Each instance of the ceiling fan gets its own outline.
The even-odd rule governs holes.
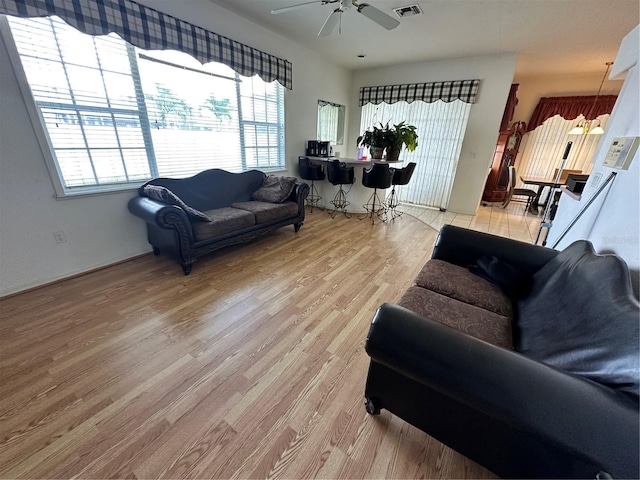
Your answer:
[[[341,23],[342,13],[354,6],[357,11],[387,30],[391,30],[397,27],[400,23],[398,20],[386,14],[380,10],[366,3],[357,4],[356,0],[316,0],[314,1],[293,5],[272,10],[270,14],[282,14],[298,8],[313,4],[319,4],[324,5],[337,3],[338,7],[329,15],[318,34],[318,36],[329,36],[339,24],[339,33],[341,33]]]

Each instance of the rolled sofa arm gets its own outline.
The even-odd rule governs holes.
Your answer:
[[[309,193],[309,185],[305,183],[297,182],[288,199],[289,201],[293,201],[298,204],[298,208],[299,214],[304,215],[304,202]]]
[[[137,196],[129,200],[128,204],[128,208],[131,213],[141,218],[150,225],[164,229],[173,229],[177,230],[180,236],[190,244],[194,242],[194,238],[192,228],[189,220],[183,209],[177,206],[168,204],[146,197]]]
[[[432,254],[432,258],[441,260],[464,267],[475,264],[480,257],[484,255],[494,256],[512,265],[524,273],[533,274],[560,252],[555,250],[510,239],[450,225],[445,225],[441,229]]]
[[[372,360],[502,422],[543,439],[550,444],[593,460],[615,477],[636,478],[638,473],[639,427],[637,404],[625,395],[593,382],[561,371],[527,358],[515,352],[497,347],[424,317],[397,305],[385,304],[378,309],[371,325],[365,348]]]

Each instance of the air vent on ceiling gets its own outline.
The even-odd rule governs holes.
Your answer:
[[[393,9],[398,17],[403,18],[423,14],[422,10],[418,4],[414,4],[409,6],[401,7]]]

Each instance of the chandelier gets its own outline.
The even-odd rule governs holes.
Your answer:
[[[589,119],[595,112],[595,108],[603,86],[610,68],[613,62],[606,62],[607,67],[593,104],[584,119],[578,122],[578,123],[573,129],[568,132],[569,135],[581,135],[585,134],[596,135],[600,135],[604,133],[604,130],[601,125],[600,120],[596,119]]]

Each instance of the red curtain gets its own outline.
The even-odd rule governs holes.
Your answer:
[[[545,97],[541,98],[528,123],[527,131],[531,131],[538,127],[546,120],[556,115],[559,115],[568,121],[577,118],[580,114],[584,115],[587,120],[592,120],[603,114],[610,114],[617,99],[617,95],[605,95],[599,96],[594,108],[594,103],[596,96],[590,96],[552,97]]]

